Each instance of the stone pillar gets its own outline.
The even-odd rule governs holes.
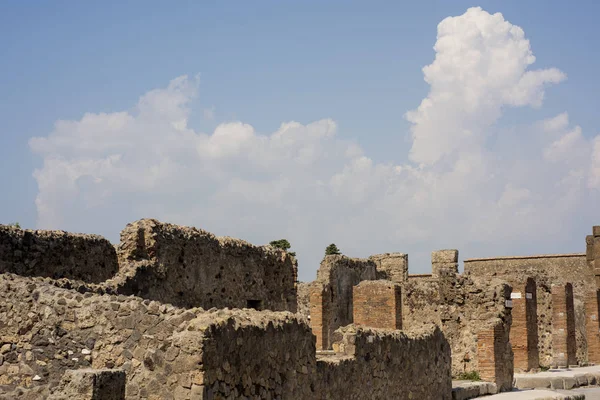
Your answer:
[[[588,356],[588,363],[596,364],[596,365],[600,364],[600,335],[599,312],[599,291],[596,289],[588,294],[585,299],[586,329]]]
[[[125,400],[126,375],[124,371],[114,370],[78,369],[80,370],[67,370],[64,374],[58,386],[54,389],[52,394],[49,396],[49,400]]]
[[[440,250],[436,251],[433,251],[431,256],[432,268],[432,276],[434,277],[441,278],[447,276],[453,276],[455,277],[458,273],[458,250]]]
[[[383,254],[371,255],[368,259],[373,261],[376,265],[378,279],[385,279],[400,283],[404,282],[408,280],[408,255],[403,253],[387,253]]]
[[[509,332],[510,326],[502,321],[499,321],[492,326],[485,327],[477,333],[477,349],[478,369],[482,380],[495,383],[499,391],[508,391],[512,390],[512,386],[514,374],[513,363],[513,355],[509,338]]]
[[[453,302],[457,295],[456,281],[458,273],[458,250],[440,250],[432,252],[431,256],[432,266],[432,277],[438,279],[439,296],[443,303],[446,304]]]
[[[329,326],[331,307],[331,289],[327,286],[317,286],[311,288],[310,297],[310,322],[313,333],[316,337],[316,350],[330,350]]]
[[[576,358],[575,319],[573,297],[573,286],[568,282],[566,285],[553,285],[551,290],[552,296],[552,339],[553,365],[559,367],[566,367],[577,363]]]
[[[510,331],[510,340],[514,356],[514,367],[516,371],[523,372],[539,368],[539,362],[538,338],[537,315],[537,305],[536,284],[534,279],[528,278],[526,283],[523,287],[524,291],[515,291],[511,294],[512,306],[512,323]],[[513,290],[520,288],[516,284]]]
[[[402,320],[401,285],[393,282],[382,280],[377,281],[364,281],[353,288],[353,320],[355,325],[360,325],[373,328],[388,329],[402,329]]]

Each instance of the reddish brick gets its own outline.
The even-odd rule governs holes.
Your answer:
[[[401,294],[401,285],[389,281],[379,280],[381,281],[364,281],[353,288],[353,318],[354,324],[383,329],[402,329]]]
[[[588,363],[600,364],[600,335],[599,312],[599,293],[597,289],[587,295],[585,299],[586,328],[588,355]]]
[[[525,292],[514,291],[512,297],[513,306],[512,311],[512,323],[510,333],[510,339],[514,356],[514,367],[516,371],[521,372],[527,371],[539,367],[538,333],[537,326],[537,304],[536,285],[535,280],[529,278],[526,284],[521,286]],[[514,285],[513,290],[519,288],[518,285]]]
[[[331,307],[331,298],[330,289],[326,286],[319,286],[312,288],[310,294],[310,308],[311,326],[313,333],[316,337],[316,350],[326,350],[330,349],[331,344],[329,336],[329,315]]]
[[[567,366],[577,363],[576,356],[576,345],[575,322],[573,295],[573,286],[568,282],[566,285],[553,285],[551,290],[552,294],[552,308],[553,312],[552,319],[552,338],[553,360],[554,366]]]

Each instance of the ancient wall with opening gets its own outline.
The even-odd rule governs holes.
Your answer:
[[[111,282],[119,293],[136,295],[184,307],[235,307],[240,308],[247,307],[278,311],[286,310],[295,312],[297,307],[296,292],[297,267],[295,259],[284,251],[268,246],[255,246],[241,240],[225,237],[217,237],[205,231],[190,227],[184,227],[146,219],[129,224],[122,232],[118,253],[120,265],[119,275]]]
[[[432,253],[432,275],[409,279],[402,287],[402,301],[403,327],[408,328],[434,324],[440,327],[450,344],[452,351],[452,374],[456,377],[469,372],[479,372],[478,343],[478,335],[483,326],[499,322],[503,329],[509,329],[512,321],[511,308],[506,306],[513,288],[504,281],[497,279],[482,279],[457,274],[458,251],[445,250]]]
[[[552,320],[553,316],[552,285],[572,283],[573,291],[574,328],[576,347],[575,365],[587,363],[587,350],[585,300],[589,293],[595,289],[594,273],[589,267],[585,254],[559,254],[553,255],[514,257],[504,257],[477,259],[468,259],[464,261],[465,275],[487,279],[492,277],[505,280],[515,287],[521,287],[528,278],[534,279],[536,283],[536,298],[537,306],[539,361],[542,367],[552,367],[554,358],[552,341],[554,333]]]

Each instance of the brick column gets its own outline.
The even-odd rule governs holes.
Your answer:
[[[594,290],[587,295],[585,299],[586,329],[588,356],[588,363],[600,364],[600,335],[599,312],[599,294],[598,290]]]
[[[386,329],[402,329],[402,320],[401,285],[388,281],[381,280],[377,281],[363,281],[358,285],[353,287],[353,318],[354,324],[375,328]]]
[[[565,285],[553,285],[551,290],[552,296],[552,342],[553,362],[554,366],[565,366],[576,364],[576,355],[575,326],[574,315],[573,292],[572,285],[569,283]]]
[[[513,355],[509,338],[509,326],[500,320],[493,326],[482,329],[477,335],[477,349],[478,369],[482,380],[495,383],[499,391],[508,391],[512,389],[512,385],[514,373],[513,364]]]
[[[540,367],[539,366],[538,334],[537,329],[537,301],[535,280],[529,278],[523,287],[524,291],[515,291],[511,293],[512,305],[512,323],[510,331],[510,340],[514,356],[514,367],[516,371],[523,372]],[[515,290],[519,288],[518,285],[514,285]]]
[[[596,279],[596,287],[600,289],[600,226],[593,226],[593,232],[591,240],[591,246],[588,248],[586,245],[586,252],[588,261],[593,268]]]
[[[310,294],[310,322],[313,333],[316,337],[316,350],[330,350],[329,325],[331,306],[331,291],[329,287],[325,286],[312,287]]]

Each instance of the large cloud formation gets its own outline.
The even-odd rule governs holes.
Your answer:
[[[301,280],[312,280],[325,246],[333,241],[348,255],[361,256],[388,251],[409,251],[412,272],[428,271],[428,252],[438,248],[460,248],[462,255],[475,256],[565,250],[560,244],[579,243],[574,251],[583,250],[583,235],[589,228],[600,185],[600,137],[586,139],[580,127],[571,125],[567,113],[525,126],[501,129],[496,124],[506,107],[542,107],[546,86],[565,80],[565,74],[557,69],[529,70],[535,59],[522,29],[505,21],[501,13],[491,15],[479,8],[471,8],[462,16],[445,18],[438,26],[435,61],[422,70],[431,90],[418,108],[405,114],[411,123],[412,145],[406,165],[382,164],[368,157],[357,143],[339,137],[335,121],[325,119],[306,124],[287,122],[270,135],[260,134],[243,122],[223,122],[210,135],[189,128],[190,102],[197,94],[199,81],[183,76],[172,80],[166,88],[152,90],[141,97],[134,112],[87,113],[79,121],[58,121],[49,136],[30,139],[31,150],[44,158],[43,166],[33,173],[40,189],[36,200],[39,227],[102,233],[113,239],[126,222],[140,217],[153,217],[263,243],[285,236],[299,255]]]

